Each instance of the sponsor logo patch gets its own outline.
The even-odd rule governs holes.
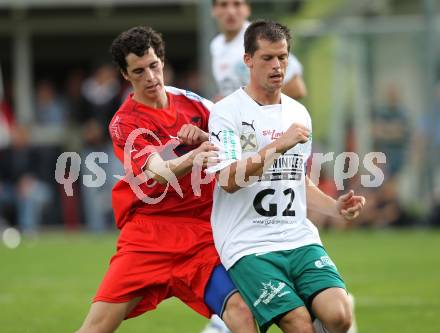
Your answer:
[[[322,256],[320,259],[315,261],[315,266],[318,268],[322,268],[326,266],[331,266],[336,268],[335,264],[334,263],[330,258],[329,256]]]
[[[268,305],[275,297],[281,297],[290,293],[290,291],[288,290],[283,290],[286,286],[287,285],[283,282],[278,282],[278,285],[276,285],[270,281],[267,283],[262,283],[263,287],[261,290],[261,293],[259,297],[253,304],[254,307],[258,306],[261,303]]]

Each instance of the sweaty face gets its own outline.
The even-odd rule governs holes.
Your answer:
[[[135,96],[141,96],[146,99],[153,101],[159,98],[163,92],[164,88],[163,69],[163,63],[159,57],[157,57],[153,48],[150,48],[140,57],[132,53],[126,55],[127,67],[126,73],[122,73],[125,79],[129,80],[132,84]]]
[[[217,0],[213,8],[213,15],[217,21],[219,25],[221,30],[226,33],[234,33],[239,31],[244,23],[250,15],[250,9],[248,4],[243,0]]]
[[[249,68],[252,81],[258,83],[258,85],[266,91],[271,92],[281,89],[288,64],[288,45],[285,39],[279,41],[273,42],[263,39],[257,39],[258,48],[254,55],[245,54],[244,59],[246,64]]]

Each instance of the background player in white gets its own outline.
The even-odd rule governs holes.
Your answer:
[[[228,95],[249,82],[249,71],[243,62],[244,49],[243,44],[244,33],[250,22],[247,21],[251,13],[250,5],[248,0],[212,0],[212,14],[217,23],[221,33],[214,38],[211,43],[210,48],[212,59],[212,67],[213,75],[219,90],[219,94],[216,98],[217,100]],[[289,53],[289,65],[284,79],[283,92],[294,99],[298,99],[306,96],[306,88],[302,76],[302,66],[295,56]]]
[[[220,148],[221,163],[211,168],[211,172],[221,171],[217,176],[219,184],[215,190],[212,219],[215,242],[223,263],[252,310],[263,333],[274,321],[285,332],[313,332],[310,313],[319,318],[328,331],[334,333],[347,332],[351,324],[351,308],[345,286],[335,266],[323,248],[317,230],[306,216],[307,207],[331,216],[355,219],[366,202],[364,197],[354,195],[352,191],[335,200],[321,192],[305,175],[304,164],[311,152],[311,119],[305,107],[280,92],[286,71],[290,36],[288,29],[277,23],[261,21],[250,24],[245,35],[245,62],[250,71],[250,83],[244,88],[238,90],[215,105],[210,117],[210,131],[213,142]]]

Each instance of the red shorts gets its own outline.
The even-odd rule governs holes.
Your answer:
[[[212,313],[204,302],[204,292],[213,270],[220,262],[218,255],[214,246],[211,227],[208,221],[184,218],[156,218],[136,217],[122,228],[117,244],[117,252],[111,259],[109,268],[94,298],[94,302],[101,301],[113,303],[123,303],[138,297],[142,299],[126,318],[134,317],[153,309],[163,300],[173,296],[177,297],[193,309],[202,315],[210,317]]]

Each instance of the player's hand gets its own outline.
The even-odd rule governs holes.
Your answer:
[[[337,200],[337,210],[342,217],[347,220],[352,220],[358,217],[361,211],[365,205],[366,201],[365,197],[361,196],[355,196],[353,190],[351,190],[345,194],[340,196]]]
[[[203,142],[208,141],[209,137],[208,134],[196,126],[191,124],[184,124],[178,132],[177,135],[178,139],[183,143],[189,145],[197,145],[202,143]]]
[[[306,143],[309,139],[311,134],[309,129],[303,125],[297,123],[293,123],[280,138],[286,146],[287,150],[299,143]]]
[[[193,165],[196,165],[203,168],[214,166],[219,163],[218,148],[213,144],[211,142],[205,141],[198,148],[194,150],[194,156]]]

